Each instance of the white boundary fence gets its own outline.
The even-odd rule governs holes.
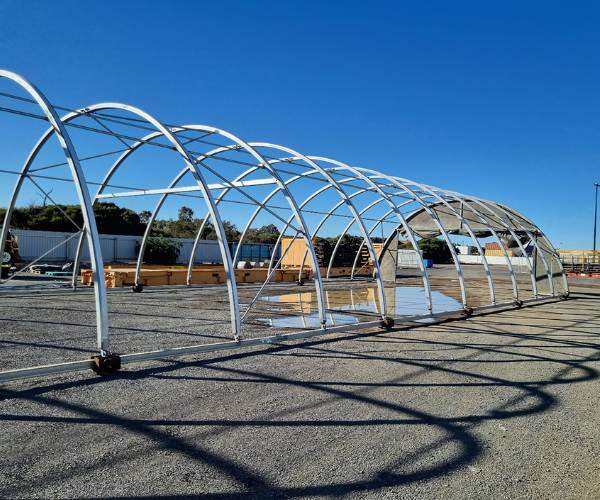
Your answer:
[[[471,264],[482,264],[483,260],[480,255],[467,255],[459,254],[458,256],[460,263]],[[512,266],[520,266],[527,267],[527,260],[533,264],[533,259],[530,257],[519,257],[511,256],[510,259]],[[486,257],[488,264],[493,265],[500,265],[507,266],[506,260],[504,256],[491,256],[487,255]]]
[[[13,233],[17,236],[19,245],[19,252],[24,261],[31,261],[37,258],[52,248],[72,237],[74,233],[14,229]],[[105,262],[131,261],[137,259],[138,246],[143,236],[116,235],[100,234],[100,241],[103,258]],[[217,240],[200,240],[194,260],[195,263],[223,263]],[[43,258],[41,262],[50,262],[61,263],[73,261],[79,237],[74,237],[64,244],[59,246]],[[243,254],[247,253],[255,260],[270,257],[273,245],[261,244],[244,244]],[[195,239],[171,238],[182,244],[178,263],[188,263]],[[87,247],[87,241],[84,240],[83,261],[89,261],[89,253]]]
[[[417,254],[414,250],[404,249],[398,249],[398,268],[415,268],[419,267],[419,259]],[[483,260],[481,255],[468,255],[460,253],[458,257],[459,262],[465,264],[482,264]],[[534,260],[530,257],[518,257],[510,256],[511,265],[516,266],[528,267],[527,260],[532,264]],[[487,255],[486,258],[489,265],[495,265],[508,266],[504,256],[493,256]]]

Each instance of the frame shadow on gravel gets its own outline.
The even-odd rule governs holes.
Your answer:
[[[210,498],[237,498],[262,496],[293,497],[366,493],[450,474],[472,462],[484,452],[484,445],[473,432],[479,424],[546,412],[560,402],[547,390],[557,384],[575,384],[598,378],[598,370],[586,365],[600,360],[600,342],[576,338],[554,338],[541,328],[539,334],[514,333],[511,321],[516,311],[508,311],[497,315],[480,330],[466,320],[443,324],[453,332],[479,333],[492,340],[487,344],[436,340],[435,331],[425,339],[415,337],[408,329],[398,333],[348,334],[302,343],[282,345],[199,361],[165,360],[162,365],[121,372],[107,378],[92,378],[52,383],[48,381],[37,387],[20,390],[11,388],[9,384],[0,388],[0,420],[3,427],[24,422],[49,423],[55,422],[84,427],[107,423],[144,438],[147,442],[206,465],[228,476],[240,486],[237,492],[209,494]],[[202,443],[173,436],[167,430],[173,426],[218,427],[217,433],[224,433],[233,428],[322,427],[348,427],[359,433],[364,426],[397,426],[398,434],[408,426],[421,425],[434,428],[441,436],[419,448],[412,454],[398,457],[366,480],[299,486],[275,484],[257,470],[259,464],[249,465],[203,447]],[[272,415],[246,420],[177,420],[166,418],[151,420],[137,419],[68,401],[67,389],[98,386],[117,380],[140,380],[165,379],[169,384],[181,380],[235,384],[241,387],[248,383],[274,384],[320,394],[319,401],[278,413],[275,420]],[[426,384],[410,381],[425,373],[451,377],[451,383],[431,382],[432,387],[448,386],[448,390],[482,386],[506,388],[519,392],[501,405],[482,407],[480,412],[455,417],[435,414],[401,402],[382,399],[370,393],[381,387],[421,387]],[[308,361],[317,358],[357,360],[379,366],[384,362],[392,375],[394,366],[413,368],[413,372],[375,383],[367,381],[332,382],[281,376],[262,369],[261,357],[286,357]],[[485,356],[500,354],[502,359],[494,359],[493,363],[515,361],[537,363],[544,362],[559,365],[551,377],[518,381],[459,368],[455,364],[474,360],[486,364]],[[370,419],[294,419],[293,415],[309,408],[314,409],[332,400],[342,404],[349,402],[391,413],[392,418]],[[541,347],[534,352],[519,352],[520,343],[529,348],[537,340],[549,348],[591,349],[593,354],[575,359],[571,357],[553,357]],[[397,469],[424,456],[434,454],[449,444],[456,450],[450,456],[412,472],[398,473]],[[588,303],[593,297],[580,297],[566,302],[575,315],[579,307],[588,312],[586,322],[598,325],[600,314],[591,315]],[[32,414],[7,412],[7,403],[12,401],[31,402],[48,411]],[[398,342],[398,356],[385,356],[372,349],[382,342]],[[255,371],[236,367],[234,362],[253,356],[257,358]],[[449,357],[418,357],[419,352],[439,350],[447,356],[450,349],[456,352]],[[570,320],[560,327],[576,334],[582,322]],[[338,348],[344,342],[360,342],[362,347],[347,350]],[[67,481],[68,476],[52,474],[44,479],[49,482]],[[18,494],[19,490],[0,487],[0,495],[5,497]],[[550,317],[561,314],[549,308],[540,309],[540,314]],[[197,498],[198,495],[166,495],[162,498]],[[400,344],[411,342],[414,348],[407,353]],[[593,331],[583,329],[582,334],[598,337]],[[120,461],[129,458],[125,449]],[[76,416],[58,416],[65,413]]]

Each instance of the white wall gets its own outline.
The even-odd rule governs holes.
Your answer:
[[[483,260],[481,255],[466,255],[458,254],[459,262],[467,264],[482,264]],[[507,265],[506,260],[504,256],[488,256],[486,257],[488,264],[493,265]],[[510,257],[511,263],[514,266],[527,266],[527,259],[532,263],[532,259],[527,257]]]
[[[398,253],[397,268],[419,268],[420,266],[419,262],[420,262],[417,252],[415,250],[405,249],[398,249]]]
[[[20,255],[26,261],[31,261],[39,257],[53,247],[72,237],[67,243],[59,246],[43,258],[41,262],[65,262],[73,260],[76,252],[77,244],[79,238],[78,233],[57,232],[14,229],[13,233],[18,237]],[[137,258],[136,247],[138,242],[141,242],[142,236],[111,235],[101,234],[100,239],[104,262],[119,261],[132,261]],[[220,263],[222,260],[217,241],[213,240],[201,240],[196,253],[195,262]],[[187,263],[190,256],[194,239],[173,238],[182,243],[181,251],[178,262]],[[82,260],[89,260],[87,241],[84,245]]]

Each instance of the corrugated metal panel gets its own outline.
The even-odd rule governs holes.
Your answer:
[[[71,235],[67,233],[36,231],[13,230],[13,233],[17,236],[19,244],[19,253],[24,260],[32,260],[47,252],[53,247],[66,240]],[[67,245],[61,245],[47,255],[44,259],[46,261],[64,261],[69,259],[69,249]]]
[[[194,259],[194,263],[222,263],[222,260],[218,243],[216,240],[200,240]],[[194,240],[192,239],[175,239],[182,243],[178,262],[183,263],[187,263],[189,260],[193,246]]]
[[[44,262],[62,262],[73,260],[76,252],[79,236],[73,233],[42,231],[35,231],[15,229],[14,234],[18,237],[20,254],[24,260],[28,261],[36,259],[54,246],[66,241],[67,242],[42,258]],[[103,257],[106,262],[117,260],[131,260],[136,258],[136,244],[141,238],[137,236],[109,235],[100,235],[101,246]],[[82,251],[82,257],[84,261],[89,259],[87,244],[85,239]]]
[[[240,251],[239,256],[239,261],[248,261],[259,262],[269,260],[273,252],[274,245],[270,244],[252,243],[244,243]],[[233,254],[236,252],[238,244],[235,241],[232,245]],[[279,245],[275,252],[277,260],[280,254]]]

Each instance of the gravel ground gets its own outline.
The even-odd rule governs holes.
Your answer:
[[[127,366],[127,370],[103,379],[85,372],[0,386],[0,477],[0,498],[164,497],[168,498],[206,496],[220,498],[258,497],[443,498],[600,498],[600,333],[600,288],[585,280],[575,281],[573,299],[407,330],[333,335],[316,340],[255,348],[228,355],[213,354]]]

